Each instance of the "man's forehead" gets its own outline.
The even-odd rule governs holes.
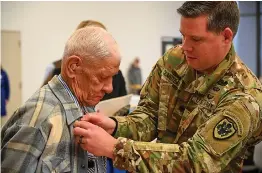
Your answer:
[[[183,35],[184,34],[198,35],[205,34],[207,31],[207,18],[204,16],[198,16],[200,17],[192,18],[181,17],[180,26],[180,31]]]
[[[180,32],[182,35],[186,35],[192,37],[206,37],[206,35],[205,34],[197,33],[199,32],[195,33],[189,32],[184,32],[180,30]]]
[[[102,63],[104,64],[100,64],[100,67],[96,69],[99,73],[104,73],[102,74],[111,73],[115,73],[113,72],[118,71],[119,67],[119,64],[114,64],[106,63]]]

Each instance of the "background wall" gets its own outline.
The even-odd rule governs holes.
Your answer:
[[[248,1],[239,1],[238,3],[240,10],[240,23],[237,36],[237,52],[238,54],[246,65],[257,75],[261,76],[262,68],[262,60],[261,55],[257,55],[260,53],[256,50],[259,49],[257,45],[262,46],[261,37],[261,33],[262,29],[261,24],[257,24],[257,20],[262,20],[262,4],[260,10],[260,15],[256,16],[258,15],[256,13],[258,3],[262,3],[260,2]],[[260,68],[259,68],[257,59],[259,59],[260,57]],[[260,19],[258,17],[260,16]],[[261,49],[260,52],[261,54]]]
[[[183,2],[1,2],[2,23],[1,30],[13,30],[21,32],[22,68],[22,99],[24,103],[36,90],[42,84],[46,66],[53,61],[61,58],[63,51],[64,45],[69,36],[75,29],[79,22],[83,20],[92,19],[100,21],[105,24],[108,29],[114,36],[120,47],[122,58],[120,69],[122,70],[125,77],[130,63],[132,62],[135,56],[141,57],[141,63],[143,78],[144,82],[150,72],[154,64],[161,55],[161,36],[180,36],[179,29],[179,15],[177,15],[176,10]]]

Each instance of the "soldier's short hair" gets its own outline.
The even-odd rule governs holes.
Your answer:
[[[178,13],[184,17],[189,18],[194,18],[198,17],[202,15],[207,15],[207,27],[208,31],[212,31],[216,33],[220,33],[221,32],[227,27],[229,27],[232,31],[234,35],[235,36],[237,32],[239,24],[239,17],[240,19],[239,9],[237,3],[233,1],[187,1],[179,8],[177,10]]]

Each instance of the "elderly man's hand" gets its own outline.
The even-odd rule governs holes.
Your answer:
[[[78,142],[83,149],[97,156],[105,156],[109,158],[113,158],[113,151],[114,147],[118,140],[114,138],[105,131],[105,130],[98,126],[88,122],[84,121],[78,121],[74,123],[74,133],[76,141],[77,142]]]
[[[116,125],[115,121],[108,117],[103,114],[104,113],[98,112],[94,112],[92,113],[88,113],[81,118],[81,121],[84,121],[89,122],[98,126],[102,128],[108,132],[110,134],[112,134],[116,126]]]

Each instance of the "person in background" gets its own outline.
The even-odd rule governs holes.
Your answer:
[[[61,73],[61,69],[62,59],[58,59],[60,60],[57,60],[47,66],[44,77],[44,83],[41,85],[43,86],[47,84],[55,75],[59,75]]]
[[[82,136],[76,140],[73,134],[73,124],[85,114],[94,111],[94,106],[103,98],[104,94],[112,92],[112,77],[118,73],[121,58],[118,46],[112,35],[101,27],[90,26],[79,29],[74,32],[67,41],[64,50],[61,69],[61,74],[52,78],[48,83],[39,89],[20,107],[15,112],[1,130],[1,172],[17,172],[30,173],[41,172],[45,173],[58,172],[75,172],[82,173],[86,172],[95,173],[106,173],[106,158],[96,156],[83,150],[80,146],[82,142]]]
[[[6,116],[7,114],[6,106],[10,97],[10,91],[9,80],[7,72],[2,68],[2,65],[1,68],[1,116]]]
[[[139,95],[142,85],[142,78],[141,69],[139,65],[140,60],[139,59],[137,56],[131,65],[128,71],[128,78],[130,93],[134,94]]]
[[[238,173],[242,172],[243,160],[248,148],[253,146],[261,141],[262,129],[262,85],[257,78],[238,56],[234,49],[233,39],[237,32],[239,24],[239,9],[236,2],[228,1],[188,1],[176,10],[180,15],[180,31],[183,37],[183,44],[168,50],[155,64],[140,93],[140,101],[136,109],[126,117],[109,117],[97,112],[88,114],[74,124],[74,134],[78,136],[82,135],[83,149],[96,155],[109,157],[113,159],[113,164],[118,168],[125,169],[131,172],[149,173],[168,172],[191,172],[200,173],[205,172],[209,173],[214,172],[231,172]],[[156,143],[150,142],[156,139]]]

